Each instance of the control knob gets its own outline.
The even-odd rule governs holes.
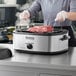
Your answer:
[[[27,44],[27,48],[30,49],[34,48],[33,47],[32,44]]]

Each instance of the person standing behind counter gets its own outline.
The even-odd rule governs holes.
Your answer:
[[[70,43],[69,41],[70,45],[74,44],[76,46],[75,40],[76,42],[73,32],[70,27],[71,25],[71,21],[69,20],[76,20],[76,0],[35,0],[29,9],[25,10],[24,11],[20,13],[20,16],[19,14],[20,19],[25,19],[25,20],[29,18],[33,18],[31,17],[36,16],[36,13],[37,15],[39,11],[42,11],[44,21],[44,25],[47,25],[60,26],[68,30],[69,30],[69,34],[71,37],[70,41],[69,39]],[[72,43],[73,42],[75,43]]]

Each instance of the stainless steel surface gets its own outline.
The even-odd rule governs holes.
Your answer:
[[[75,48],[72,49],[72,48],[69,49],[72,50],[64,54],[58,55],[52,55],[48,56],[47,54],[47,56],[43,55],[38,55],[28,54],[24,54],[15,52],[15,56],[11,59],[15,61],[26,62],[31,63],[44,64],[49,65],[54,64],[52,65],[57,65],[62,66],[60,65],[65,66],[71,66],[76,65],[76,63],[75,65],[76,61],[75,57],[76,59],[75,55],[76,53],[75,50],[74,52]],[[74,57],[74,58],[73,59],[73,57]],[[75,53],[75,54],[74,54],[74,53]]]
[[[69,48],[69,52],[65,53],[66,54],[56,55],[52,55],[48,56],[47,54],[47,56],[41,55],[37,55],[29,54],[19,53],[13,50],[13,45],[9,44],[0,44],[0,47],[7,47],[11,49],[13,53],[13,57],[8,59],[2,60],[0,60],[0,65],[16,66],[25,66],[23,67],[27,66],[25,67],[31,67],[36,68],[34,67],[43,68],[48,68],[49,70],[49,68],[64,69],[69,70],[67,69],[72,70],[76,70],[76,47],[72,48],[72,47]]]
[[[25,50],[23,51],[27,50],[26,51],[41,52],[60,52],[66,50],[68,50],[68,37],[67,39],[68,35],[68,31],[67,30],[65,34],[65,31],[59,32],[57,33],[59,34],[53,33],[48,35],[44,34],[39,34],[41,35],[37,34],[30,33],[24,32],[16,32],[16,30],[13,34],[13,39],[14,49],[19,50]]]

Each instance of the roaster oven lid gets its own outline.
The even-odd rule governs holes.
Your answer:
[[[66,34],[68,31],[69,30],[61,29],[60,30],[58,29],[53,30],[55,31],[49,32],[38,33],[36,32],[31,32],[24,30],[16,30],[13,32],[17,34],[21,34],[32,35],[37,35],[48,36],[55,35],[59,35]]]

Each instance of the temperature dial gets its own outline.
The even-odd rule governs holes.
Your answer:
[[[32,44],[27,44],[27,48],[30,49],[34,48],[33,47]]]

